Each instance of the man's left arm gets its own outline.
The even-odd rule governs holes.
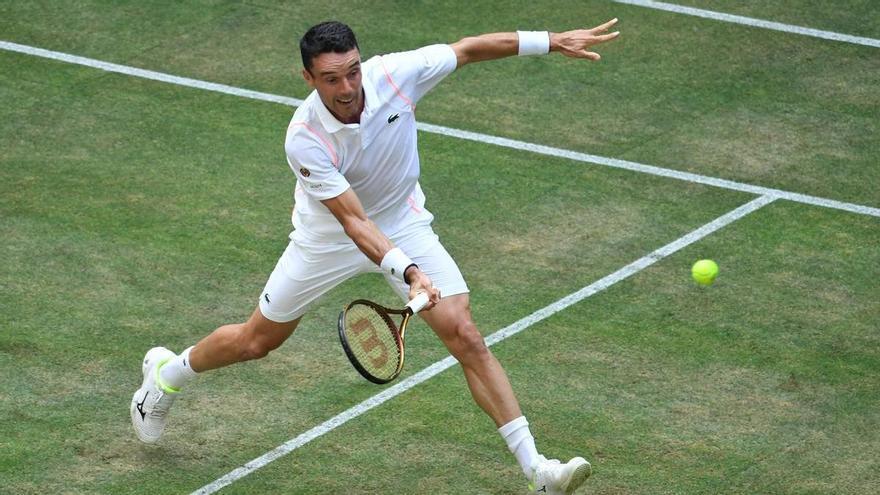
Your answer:
[[[580,29],[557,33],[546,32],[524,32],[494,33],[464,38],[451,45],[457,59],[457,69],[469,63],[493,60],[515,55],[524,55],[559,52],[568,57],[581,58],[597,61],[601,58],[599,54],[590,50],[592,46],[615,39],[620,32],[605,33],[618,22],[616,18],[591,29]]]

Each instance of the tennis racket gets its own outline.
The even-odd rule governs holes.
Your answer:
[[[340,314],[338,321],[338,332],[343,349],[356,370],[365,378],[373,383],[384,384],[394,380],[402,370],[404,359],[404,336],[409,319],[429,302],[429,295],[425,292],[421,292],[401,310],[390,309],[367,300],[356,300],[347,305]],[[401,316],[399,327],[395,322],[394,316]]]

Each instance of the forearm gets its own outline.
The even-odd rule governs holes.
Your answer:
[[[524,31],[487,34],[464,38],[450,45],[456,54],[458,68],[470,63],[499,59],[515,55],[538,55],[554,52],[558,52],[568,57],[581,58],[597,61],[601,58],[598,53],[588,50],[591,46],[611,40],[618,36],[618,32],[602,34],[617,22],[616,18],[592,29],[579,29],[555,33],[547,31]]]
[[[347,221],[343,226],[346,234],[369,259],[378,265],[386,254],[395,246],[369,218],[355,218]]]
[[[458,61],[458,67],[471,63],[498,59],[518,54],[519,40],[516,32],[509,32],[507,33],[494,33],[471,37],[466,37],[451,45],[456,54]]]
[[[344,227],[346,233],[355,243],[362,252],[373,262],[387,269],[398,264],[403,273],[399,275],[404,281],[413,282],[413,277],[422,274],[418,268],[402,251],[398,250],[398,255],[393,257],[388,253],[396,248],[383,232],[368,218],[349,221]],[[395,263],[395,261],[407,260],[401,263]]]
[[[353,190],[349,189],[339,196],[322,201],[341,224],[346,234],[369,259],[393,275],[402,279],[406,282],[411,271],[419,272],[411,260],[401,250],[396,248],[388,238],[366,214],[357,196]]]

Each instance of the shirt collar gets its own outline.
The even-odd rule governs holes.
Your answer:
[[[335,133],[344,128],[347,128],[356,130],[362,127],[368,117],[373,114],[378,104],[378,97],[373,83],[367,77],[362,77],[362,85],[365,100],[364,109],[361,115],[360,124],[342,124],[326,107],[315,89],[317,104],[317,113],[325,130],[330,133]]]
[[[365,100],[364,110],[362,114],[361,123],[364,124],[364,118],[372,115],[379,106],[379,101],[373,81],[364,74],[362,77],[362,86],[364,90]]]
[[[317,101],[315,106],[316,108],[316,112],[325,130],[330,133],[334,133],[347,126],[342,123],[328,110],[318,94],[316,89],[315,92],[315,96]]]

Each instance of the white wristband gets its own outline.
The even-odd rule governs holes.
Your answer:
[[[543,55],[549,53],[550,49],[550,39],[549,32],[545,31],[517,31],[519,41],[518,56],[537,55]]]
[[[380,263],[381,268],[396,277],[405,282],[404,273],[409,266],[414,265],[413,261],[399,248],[395,247],[386,253]]]

